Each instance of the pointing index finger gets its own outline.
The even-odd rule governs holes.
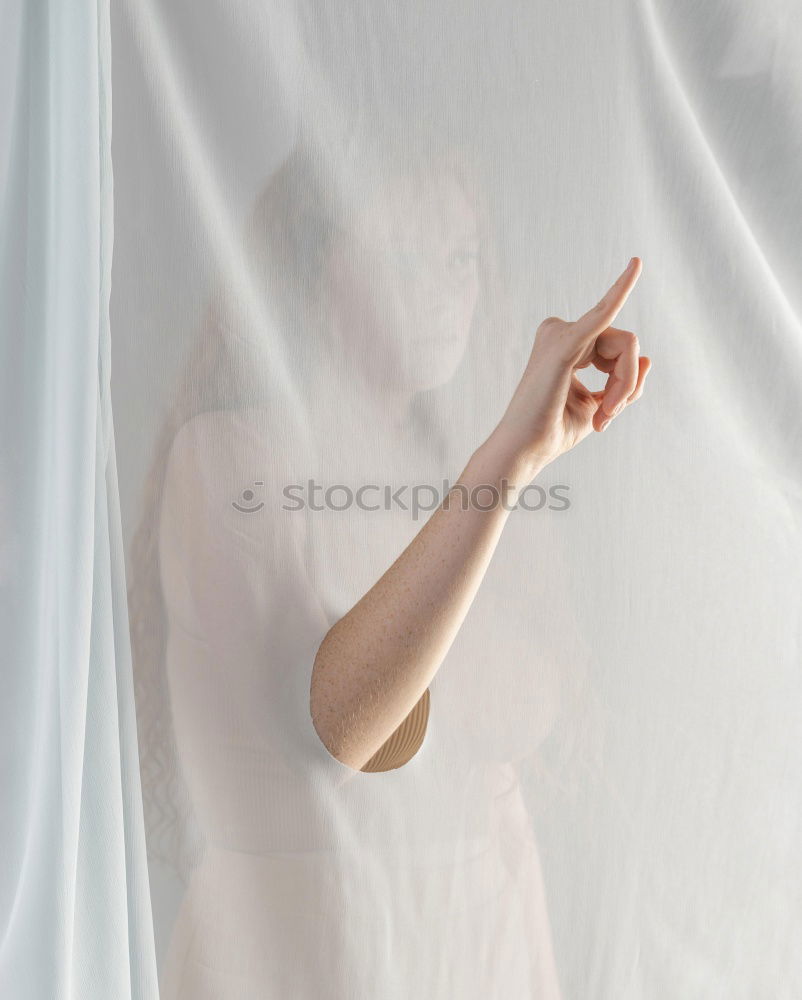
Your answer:
[[[626,268],[598,303],[575,322],[574,327],[581,336],[597,336],[610,326],[626,301],[639,276],[642,269],[642,260],[638,257],[632,257]]]

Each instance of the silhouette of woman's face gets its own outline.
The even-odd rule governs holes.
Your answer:
[[[442,171],[422,179],[392,176],[358,208],[346,228],[335,236],[324,276],[336,348],[352,372],[357,365],[372,391],[404,393],[419,391],[449,382],[464,354],[475,310],[479,288],[478,265],[479,242],[476,216],[456,178]]]

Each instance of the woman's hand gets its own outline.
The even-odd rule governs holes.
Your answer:
[[[628,297],[640,274],[642,263],[636,256],[600,301],[576,321],[568,321],[550,316],[539,325],[527,366],[501,421],[491,437],[506,453],[514,456],[522,469],[522,478],[531,479],[542,467],[573,447],[593,430],[600,431],[627,405],[640,397],[645,377],[651,366],[649,357],[639,357],[639,342],[636,334],[610,326]],[[575,372],[591,365],[608,374],[606,386],[602,391],[591,392],[580,381]]]

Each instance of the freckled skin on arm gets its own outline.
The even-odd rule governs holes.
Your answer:
[[[640,356],[637,336],[610,326],[640,276],[641,260],[633,257],[633,263],[593,308],[573,323],[551,316],[538,327],[530,360],[503,418],[490,436],[476,449],[449,495],[377,583],[328,632],[318,650],[313,667],[310,694],[310,711],[315,730],[330,753],[343,763],[359,771],[412,711],[439,669],[466,616],[487,569],[517,495],[547,464],[595,430],[599,432],[641,393],[651,360]],[[589,392],[574,372],[591,364],[609,375],[604,391]],[[491,508],[491,490],[472,491],[478,486],[495,486],[497,500]],[[483,510],[466,500],[475,495]]]
[[[449,504],[440,507],[379,581],[327,634],[315,660],[311,696],[312,717],[319,735],[334,756],[355,769],[360,769],[404,719],[423,694],[446,655],[469,608],[493,554],[509,511],[499,504],[490,510],[466,509],[461,496],[452,489]],[[496,483],[513,473],[491,449],[478,449],[458,481],[469,489],[480,484]],[[479,501],[486,506],[489,493],[484,490]]]

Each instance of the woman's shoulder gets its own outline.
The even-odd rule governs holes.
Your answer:
[[[286,443],[277,446],[275,430],[265,410],[207,411],[184,422],[174,436],[165,475],[158,533],[158,545],[162,590],[171,617],[194,635],[239,636],[238,642],[259,634],[271,615],[280,614],[288,593],[301,603],[304,592],[306,532],[304,518],[282,511],[284,478],[277,456],[286,451]]]
[[[304,453],[298,434],[267,407],[252,407],[233,410],[214,410],[196,414],[180,426],[172,441],[166,466],[163,499],[163,522],[172,521],[175,531],[195,533],[197,529],[229,530],[241,538],[257,536],[263,541],[269,524],[275,530],[275,516],[286,502],[287,490],[298,481],[303,469]]]
[[[277,409],[265,406],[232,409],[220,409],[203,411],[186,420],[175,433],[172,444],[172,452],[190,453],[205,457],[215,457],[222,461],[235,459],[241,450],[251,450],[263,447],[267,441],[275,441],[286,421]]]
[[[274,407],[261,406],[233,409],[204,411],[193,416],[181,425],[173,437],[168,458],[168,478],[174,478],[178,474],[184,477],[199,478],[210,488],[222,478],[231,477],[236,480],[275,481],[285,478],[303,465],[307,438],[302,425]]]

